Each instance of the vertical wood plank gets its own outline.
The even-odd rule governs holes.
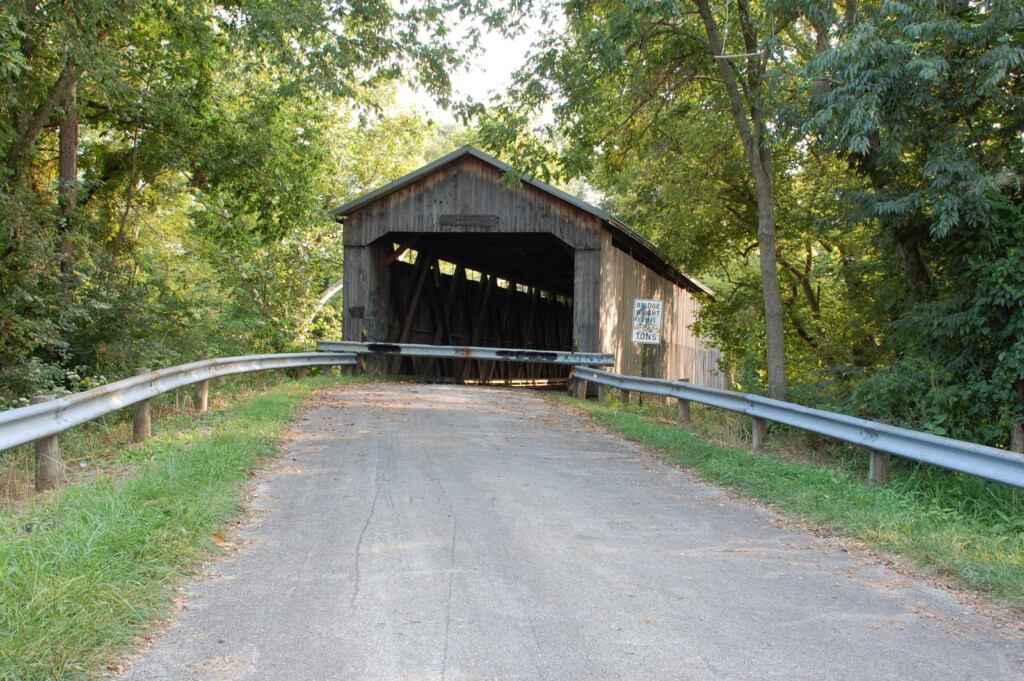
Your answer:
[[[574,258],[574,268],[573,319],[572,337],[575,341],[570,348],[583,352],[600,352],[600,285],[601,249],[577,249]]]
[[[758,418],[753,418],[752,429],[752,440],[751,449],[755,452],[761,452],[767,436],[767,423],[764,419]]]
[[[151,436],[151,401],[147,399],[139,402],[133,405],[133,442],[141,442],[147,439]],[[145,368],[138,368],[133,372],[136,376],[149,373],[151,369]]]
[[[872,486],[879,485],[883,485],[888,482],[891,462],[891,455],[887,453],[871,450],[870,455],[869,465],[868,484]]]
[[[58,439],[57,435],[53,435],[34,441],[35,463],[35,490],[39,492],[57,489],[62,466]],[[56,398],[52,395],[42,395],[31,398],[32,405],[52,401]]]

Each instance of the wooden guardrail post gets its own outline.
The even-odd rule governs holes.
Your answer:
[[[691,401],[683,399],[678,399],[677,425],[691,425]],[[689,379],[680,379],[680,382],[689,382]]]
[[[869,450],[869,466],[867,484],[871,486],[888,484],[889,478],[892,455],[885,452],[874,450]],[[880,419],[876,422],[886,425],[891,425],[891,420]]]
[[[53,435],[34,441],[36,470],[35,475],[35,488],[37,492],[56,489],[61,470],[61,462],[58,439],[57,435]],[[34,404],[52,401],[56,398],[51,395],[34,396],[31,401]]]
[[[761,452],[767,437],[767,421],[760,418],[754,417],[752,427],[752,439],[751,448],[753,452]]]
[[[620,389],[620,399],[623,404],[628,405],[631,403],[631,395],[632,395],[631,391],[624,389]]]
[[[607,401],[607,393],[608,387],[602,384],[598,384],[598,391],[597,400],[599,405],[606,405]]]
[[[891,461],[891,456],[889,453],[872,450],[870,452],[868,479],[868,485],[872,486],[888,484]]]
[[[322,367],[323,376],[333,376],[335,367],[332,365],[327,365]]]
[[[580,377],[573,377],[573,396],[578,399],[586,399],[587,393],[587,381],[579,378]]]
[[[197,413],[205,413],[208,409],[209,385],[211,380],[207,379],[194,384],[194,408]],[[202,361],[212,359],[207,354],[198,358]]]
[[[209,385],[209,379],[198,382],[194,385],[195,391],[195,410],[199,413],[205,413],[208,409]]]
[[[147,399],[136,403],[133,407],[133,442],[141,442],[149,438],[151,434],[151,400]],[[133,372],[136,376],[148,373],[151,370],[147,368],[138,368]]]

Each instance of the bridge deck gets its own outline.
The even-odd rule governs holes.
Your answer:
[[[127,679],[288,680],[557,679],[1010,679],[1024,676],[1022,643],[938,589],[846,552],[833,543],[793,529],[773,514],[699,483],[533,392],[459,386],[372,384],[339,389],[318,395],[281,457],[256,487],[257,512],[235,540],[239,553],[210,569],[218,574],[191,586],[194,597],[175,627],[127,675]]]

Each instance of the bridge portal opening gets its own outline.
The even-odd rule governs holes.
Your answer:
[[[573,249],[550,234],[407,233],[393,232],[381,239],[391,250],[385,261],[390,299],[389,342],[550,350],[572,350],[572,336],[574,268]],[[448,382],[538,384],[562,381],[568,377],[567,366],[462,359],[456,360],[394,357],[387,372]]]

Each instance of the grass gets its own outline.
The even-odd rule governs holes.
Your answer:
[[[1015,488],[913,462],[895,459],[889,484],[870,488],[865,483],[868,456],[864,450],[805,437],[783,426],[770,432],[767,452],[759,456],[740,446],[708,442],[709,435],[730,441],[742,430],[740,416],[693,405],[696,433],[665,421],[675,409],[656,404],[648,407],[609,405],[559,398],[572,402],[614,431],[656,450],[669,462],[691,469],[705,479],[774,505],[809,522],[856,539],[877,550],[901,556],[914,567],[952,580],[959,585],[984,593],[1002,607],[1024,611],[1024,503]]]
[[[136,449],[132,444],[132,410],[127,408],[98,418],[62,433],[59,438],[62,459],[67,463],[61,486],[81,482],[121,467]],[[0,452],[0,513],[8,513],[23,505],[22,500],[34,500],[34,452],[32,444]],[[215,379],[210,383],[209,408],[213,412],[229,407],[252,395],[264,392],[270,388],[288,380],[284,371],[264,371],[239,374]],[[151,402],[153,433],[159,438],[163,434],[185,431],[195,427],[192,387],[186,387],[157,396]]]
[[[131,463],[132,474],[119,477],[108,475],[60,491],[0,519],[0,680],[19,681],[85,678],[113,660],[143,632],[142,627],[170,611],[173,593],[168,587],[181,581],[216,548],[214,535],[242,511],[242,484],[263,458],[275,454],[275,446],[294,411],[313,390],[345,379],[314,378],[299,382],[287,382],[233,406],[192,419],[188,428],[180,417],[174,430],[153,422],[164,435],[125,450],[118,460]]]

